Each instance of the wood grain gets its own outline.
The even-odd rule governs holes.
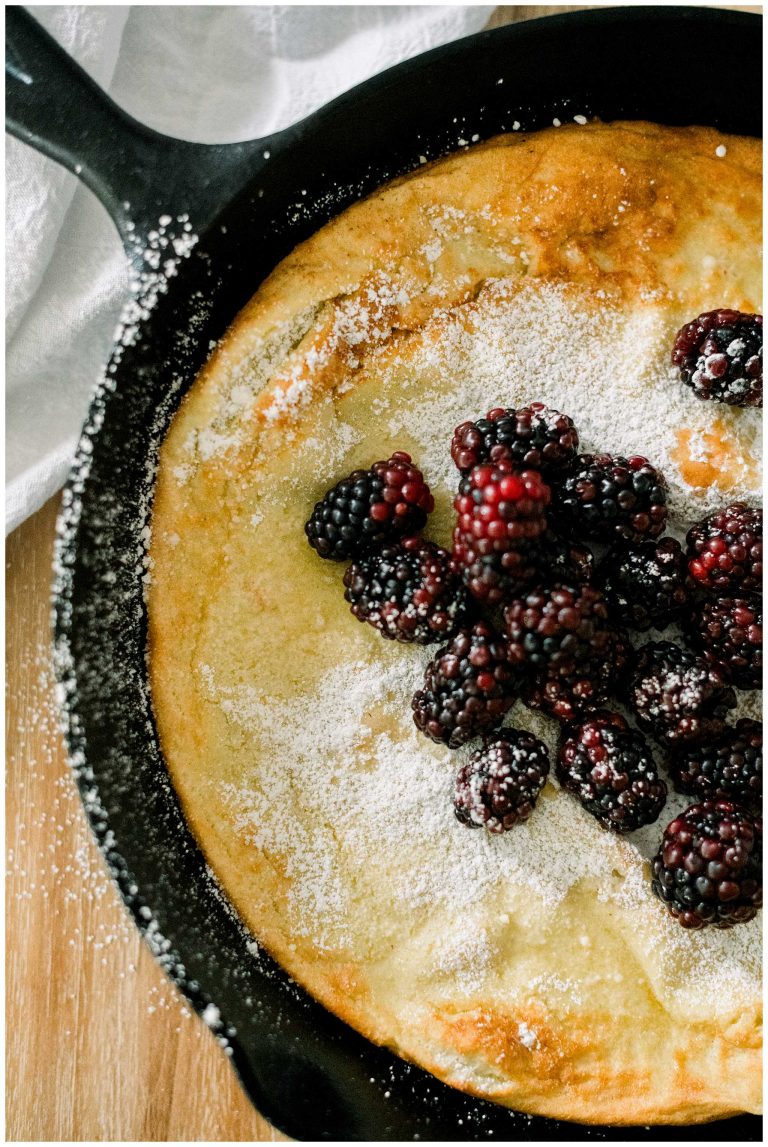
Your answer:
[[[6,554],[7,781],[6,824],[8,871],[6,906],[6,1134],[8,1141],[263,1141],[284,1139],[252,1108],[210,1032],[190,1011],[154,961],[124,911],[89,832],[67,765],[55,718],[49,652],[49,591],[52,547],[58,498],[53,499],[9,537]],[[497,8],[488,26],[584,7],[530,5]]]

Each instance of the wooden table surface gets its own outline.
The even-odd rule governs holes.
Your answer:
[[[252,1108],[209,1030],[188,1008],[153,959],[126,914],[91,837],[64,755],[53,704],[49,649],[49,588],[54,525],[59,500],[57,496],[11,535],[6,550],[7,779],[6,1012],[6,1136],[9,1141],[197,1141],[259,1141],[284,1139]],[[578,7],[535,5],[497,8],[489,26]]]

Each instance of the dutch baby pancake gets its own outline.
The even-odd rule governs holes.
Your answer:
[[[431,739],[414,721],[413,697],[435,680],[434,660],[452,636],[428,644],[390,640],[350,611],[348,561],[324,561],[304,529],[328,492],[350,474],[402,456],[430,488],[414,533],[451,552],[462,475],[450,450],[456,428],[496,410],[519,411],[537,403],[569,417],[577,431],[579,458],[647,459],[663,478],[666,535],[678,539],[727,507],[760,504],[760,410],[749,403],[702,398],[670,360],[677,333],[702,314],[761,312],[760,142],[704,129],[621,122],[573,124],[498,137],[420,168],[344,211],[281,263],[234,321],[181,404],[161,449],[150,534],[149,659],[154,712],[169,773],[203,853],[243,921],[293,978],[351,1026],[458,1088],[528,1113],[596,1123],[693,1123],[760,1108],[760,920],[752,911],[730,927],[684,927],[652,885],[663,832],[697,798],[678,791],[667,762],[679,724],[646,741],[667,793],[653,819],[626,832],[606,827],[564,784],[560,722],[519,688],[493,727],[518,730],[550,757],[524,815],[506,831],[469,830],[455,811],[457,773],[472,768],[482,740]],[[717,721],[755,717],[757,692],[722,686]],[[632,633],[632,646],[654,644],[656,664],[681,644],[680,630]],[[649,694],[642,666],[619,701],[599,700],[632,720],[631,692]],[[613,653],[616,687],[633,652]]]

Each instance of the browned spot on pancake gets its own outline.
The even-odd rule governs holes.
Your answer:
[[[758,470],[754,459],[745,457],[738,439],[721,418],[717,418],[710,431],[681,428],[676,433],[678,445],[671,455],[683,479],[690,487],[705,489],[717,484],[725,493],[754,484],[758,477]]]
[[[445,1042],[464,1055],[480,1055],[501,1072],[515,1076],[521,1066],[535,1062],[537,1074],[546,1077],[561,1076],[564,1067],[565,1049],[545,1018],[543,1010],[534,1004],[518,1010],[513,1017],[493,1009],[480,1007],[462,1012],[448,1007],[436,1014]]]

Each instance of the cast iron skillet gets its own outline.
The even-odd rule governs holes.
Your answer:
[[[110,211],[146,293],[152,293],[152,268],[141,254],[147,245],[162,246],[187,214],[199,241],[151,312],[143,301],[135,310],[93,400],[64,499],[54,592],[56,660],[70,752],[90,823],[125,902],[153,951],[190,1002],[211,1024],[253,1102],[276,1126],[296,1138],[357,1140],[426,1139],[596,1139],[759,1140],[761,1123],[747,1116],[689,1128],[593,1128],[521,1115],[463,1095],[363,1039],[306,995],[253,943],[215,883],[180,813],[160,754],[146,685],[142,534],[151,508],[153,460],[167,423],[216,339],[278,261],[331,216],[387,179],[457,146],[460,138],[487,137],[519,123],[529,130],[581,113],[606,119],[641,118],[669,124],[711,124],[731,133],[761,134],[760,24],[757,17],[727,11],[648,7],[581,12],[510,26],[447,45],[377,76],[299,123],[267,139],[226,146],[205,146],[163,137],[129,118],[98,89],[21,8],[7,9],[7,108],[9,130],[79,174]],[[164,238],[147,239],[163,214],[173,217]],[[703,60],[716,60],[715,78],[702,79]]]

